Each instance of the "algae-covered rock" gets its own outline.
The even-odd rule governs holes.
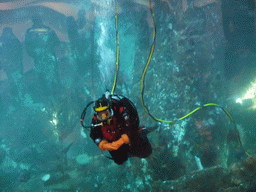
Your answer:
[[[228,169],[218,166],[189,173],[183,177],[182,177],[177,180],[159,181],[155,182],[153,186],[153,190],[157,191],[161,191],[168,192],[166,191],[177,192],[202,192],[206,191],[223,192],[230,191],[228,192],[235,191],[253,191],[256,186],[255,178],[256,172],[256,159],[253,155],[241,162],[232,164]]]
[[[76,158],[76,160],[77,164],[81,165],[85,165],[89,163],[91,159],[89,155],[85,153],[84,154],[78,155]]]

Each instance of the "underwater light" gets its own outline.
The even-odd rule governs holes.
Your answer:
[[[253,107],[251,108],[256,108],[256,80],[253,82],[251,82],[251,85],[242,98],[238,98],[236,101],[236,103],[238,103],[242,105],[242,106],[246,108]]]
[[[55,126],[58,124],[57,113],[55,111],[53,114],[53,119],[49,122]]]
[[[252,85],[248,90],[243,98],[244,99],[251,99],[255,98],[256,94],[256,79],[252,84],[251,82]]]
[[[47,175],[44,175],[41,179],[44,181],[46,181],[50,179],[50,174],[45,174]]]
[[[57,119],[53,119],[52,122],[54,125],[57,125]]]
[[[238,103],[242,104],[242,99],[240,98],[239,97],[236,101],[236,103]]]

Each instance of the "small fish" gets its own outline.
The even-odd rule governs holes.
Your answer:
[[[28,170],[24,169],[23,171],[22,169],[20,176],[18,177],[18,181],[21,182],[27,182],[30,178],[30,172]]]
[[[213,3],[217,1],[215,0],[195,0],[194,2],[194,6],[197,7],[201,8],[202,7]]]
[[[37,28],[35,29],[31,29],[31,31],[40,33],[44,33],[50,31],[48,29],[44,28]]]
[[[74,142],[73,142],[70,144],[62,150],[62,153],[65,154],[69,151],[70,147],[72,146]]]
[[[1,165],[3,161],[4,161],[7,154],[5,150],[4,149],[0,149],[0,165]]]

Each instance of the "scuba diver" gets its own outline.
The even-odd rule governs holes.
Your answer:
[[[38,76],[39,80],[38,79],[39,86],[40,84],[43,90],[35,91],[33,92],[40,93],[36,95],[51,95],[55,93],[56,88],[58,84],[57,74],[57,60],[55,52],[55,48],[60,45],[60,41],[57,35],[54,30],[47,26],[43,24],[41,16],[36,14],[32,18],[33,26],[26,31],[25,38],[25,47],[28,54],[30,56],[34,59],[35,71]]]
[[[22,79],[23,75],[23,62],[22,45],[18,38],[14,35],[12,28],[6,26],[3,30],[2,35],[0,38],[0,69],[4,69],[10,83],[11,89],[10,93],[6,93],[2,96],[7,100],[8,100],[14,96],[13,104],[18,104],[19,102],[22,98],[24,94],[24,90],[25,86]]]
[[[224,74],[227,79],[231,79],[239,74],[241,70],[245,67],[245,61],[239,61],[239,59],[244,52],[248,51],[255,52],[256,45],[255,32],[255,19],[254,15],[255,3],[254,1],[246,0],[237,1],[223,0],[221,5],[222,13],[222,20],[225,39],[227,40],[225,47],[224,64]]]
[[[128,160],[128,157],[133,157],[146,158],[152,153],[152,149],[148,139],[147,134],[155,130],[158,126],[149,127],[145,128],[146,127],[139,126],[139,119],[137,111],[133,103],[127,98],[122,96],[116,95],[110,95],[108,92],[102,96],[102,97],[95,101],[94,111],[95,111],[92,121],[90,136],[95,143],[103,151],[109,151],[112,157],[111,159],[117,164],[122,164]]]
[[[26,50],[29,56],[30,56],[36,60],[41,56],[44,54],[47,54],[54,55],[54,49],[60,42],[60,41],[54,30],[53,30],[49,27],[43,24],[43,22],[41,16],[36,14],[32,18],[33,26],[26,31],[25,40]]]
[[[5,27],[3,30],[2,35],[0,38],[0,51],[2,68],[4,69],[8,78],[11,78],[12,73],[16,72],[20,73],[19,76],[22,76],[23,74],[22,53],[22,47],[21,43],[17,37],[14,34],[11,27]]]
[[[67,32],[69,40],[70,41],[72,54],[75,60],[77,67],[78,74],[79,74],[83,75],[83,71],[86,70],[88,62],[86,58],[87,52],[90,51],[86,49],[88,49],[88,44],[87,31],[85,27],[86,25],[85,11],[86,10],[82,9],[78,11],[78,20],[76,20],[71,16],[67,17]]]

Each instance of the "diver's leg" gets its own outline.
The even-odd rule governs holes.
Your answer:
[[[149,134],[151,132],[156,130],[159,126],[157,125],[155,125],[150,127],[140,126],[139,128],[139,132],[144,132],[142,133],[146,135]]]
[[[127,145],[122,145],[118,150],[110,151],[110,153],[113,159],[116,164],[120,165],[127,161],[128,160],[128,156],[129,146]]]
[[[144,127],[140,126],[139,132],[139,136],[140,144],[135,147],[135,150],[133,150],[133,155],[140,158],[146,158],[152,154],[152,148],[150,143],[147,137],[148,133],[149,133],[157,129],[158,127],[156,124],[155,126],[149,127]]]

